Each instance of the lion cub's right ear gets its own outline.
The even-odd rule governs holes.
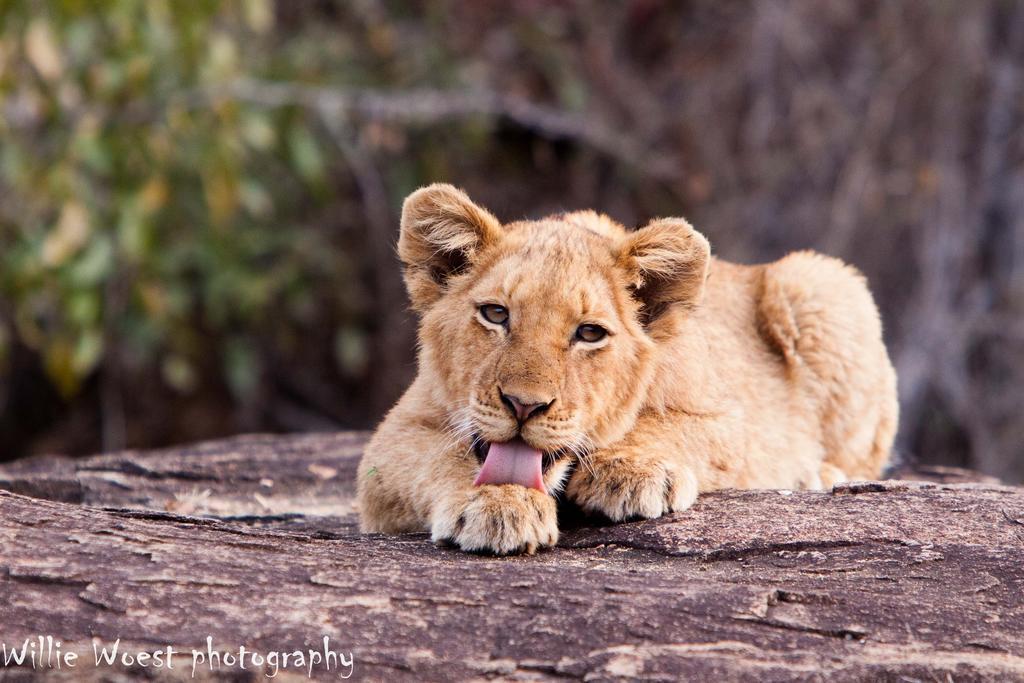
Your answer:
[[[433,184],[416,191],[407,197],[403,205],[398,253],[405,266],[404,277],[413,308],[421,312],[441,296],[449,278],[464,271],[482,248],[499,240],[502,233],[501,224],[492,214],[472,202],[464,192],[448,184]]]

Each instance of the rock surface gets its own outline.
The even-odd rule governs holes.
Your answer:
[[[268,652],[317,649],[326,635],[334,648],[353,655],[353,680],[567,679],[730,680],[1024,680],[1024,489],[977,481],[959,471],[935,469],[922,473],[935,482],[895,481],[844,484],[829,492],[729,491],[703,495],[691,510],[657,520],[610,526],[582,524],[570,510],[560,546],[532,557],[488,558],[433,547],[424,533],[395,537],[357,534],[353,495],[357,459],[365,434],[246,437],[163,451],[118,453],[83,459],[37,458],[0,466],[0,641],[8,648],[36,635],[52,635],[81,656],[74,670],[0,665],[0,680],[60,674],[76,681],[131,677],[191,679],[192,648],[205,652],[208,635],[219,650]],[[93,643],[135,653],[174,646],[173,669],[122,664],[94,666]],[[264,678],[250,661],[247,667],[199,665],[197,677]],[[312,677],[328,680],[348,671],[318,666]],[[306,679],[306,668],[288,667],[277,678]]]

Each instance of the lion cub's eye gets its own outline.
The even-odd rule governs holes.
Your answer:
[[[509,319],[509,313],[507,308],[496,304],[484,304],[479,307],[479,311],[482,317],[489,322],[498,325],[505,325]]]
[[[575,334],[576,340],[591,343],[599,342],[607,336],[607,330],[598,325],[592,324],[583,324],[578,327]]]

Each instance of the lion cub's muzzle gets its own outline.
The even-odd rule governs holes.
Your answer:
[[[499,386],[496,391],[501,407],[493,404],[481,403],[482,417],[486,416],[482,426],[497,420],[504,424],[500,428],[492,430],[485,427],[473,436],[473,451],[481,466],[475,485],[493,484],[497,485],[516,484],[545,491],[544,476],[555,462],[569,454],[568,450],[545,444],[546,439],[539,442],[531,432],[535,431],[542,421],[538,419],[549,411],[555,402],[555,398],[542,398],[537,392],[508,390]],[[512,423],[506,422],[510,416]],[[547,431],[541,426],[541,432]]]

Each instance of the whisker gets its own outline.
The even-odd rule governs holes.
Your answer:
[[[446,417],[441,433],[443,438],[436,453],[441,454],[453,448],[462,442],[475,437],[475,431],[472,419],[472,410],[467,402],[451,411]],[[472,441],[469,448],[473,446]]]
[[[586,433],[582,430],[576,430],[574,437],[569,447],[579,463],[593,476],[596,476],[596,471],[592,462],[592,454],[595,449],[592,441]]]

